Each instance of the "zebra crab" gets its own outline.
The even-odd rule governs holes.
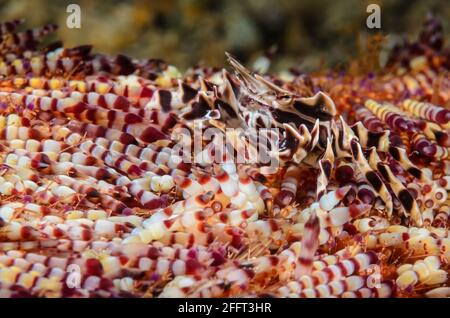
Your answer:
[[[416,177],[423,178],[419,170],[408,158],[403,149],[390,145],[388,129],[378,133],[371,132],[360,123],[349,126],[342,116],[336,119],[336,109],[332,99],[323,92],[319,92],[311,97],[300,97],[280,87],[261,76],[250,72],[230,55],[226,54],[236,74],[237,81],[224,70],[222,88],[209,84],[209,90],[202,96],[205,100],[193,105],[192,109],[181,116],[190,120],[198,119],[219,128],[226,134],[225,127],[239,128],[239,138],[249,141],[258,130],[265,131],[265,137],[269,139],[270,130],[265,129],[276,128],[279,135],[274,144],[269,145],[267,150],[271,157],[279,158],[279,172],[284,173],[292,168],[299,169],[303,166],[315,173],[317,182],[315,200],[319,200],[325,193],[349,182],[352,186],[348,199],[357,203],[374,204],[379,211],[383,211],[390,217],[395,213],[408,219],[416,225],[422,225],[423,221],[415,200],[403,184],[396,178],[388,162],[393,161]],[[278,198],[277,203],[283,202],[279,208],[287,206],[292,201]],[[237,148],[241,151],[245,151],[245,147]],[[296,193],[289,193],[292,199]],[[259,170],[266,171],[262,165]]]

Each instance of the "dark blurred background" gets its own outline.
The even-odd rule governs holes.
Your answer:
[[[361,50],[361,44],[374,32],[367,29],[365,22],[368,15],[366,8],[368,4],[375,3],[381,6],[382,27],[381,32],[387,45],[406,35],[411,37],[417,34],[428,11],[433,11],[442,19],[448,41],[450,13],[450,1],[446,0],[310,0],[230,0],[226,1],[210,0],[130,0],[126,1],[106,0],[68,0],[0,0],[0,16],[3,21],[14,18],[25,18],[27,28],[55,22],[61,26],[57,35],[68,47],[83,44],[93,44],[98,52],[121,53],[140,58],[162,58],[182,69],[201,62],[220,67],[224,62],[224,51],[229,51],[248,64],[272,48],[277,48],[272,68],[281,69],[295,65],[301,68],[316,69],[323,67],[334,67],[346,63]],[[66,6],[71,3],[77,3],[81,6],[82,20],[81,29],[70,29],[66,27]]]

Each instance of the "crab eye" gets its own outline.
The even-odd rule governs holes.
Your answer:
[[[292,99],[292,96],[286,95],[282,95],[284,96],[279,97],[279,102],[282,104],[286,104],[284,105],[291,103]]]

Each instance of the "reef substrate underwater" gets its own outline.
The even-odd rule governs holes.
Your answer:
[[[41,39],[56,29],[53,25],[17,33],[20,20],[0,24],[0,161],[0,296],[5,297],[420,297],[449,297],[450,238],[449,234],[450,192],[450,50],[443,48],[442,26],[430,15],[417,41],[399,45],[392,51],[386,69],[364,75],[345,73],[310,74],[288,71],[278,74],[254,74],[229,55],[231,70],[195,66],[183,74],[161,60],[140,60],[91,53],[90,45],[64,49],[59,42],[41,48]],[[270,158],[277,158],[276,165],[249,161],[255,137],[275,141],[262,148]],[[214,136],[200,135],[200,141],[188,137],[195,131],[205,132],[214,127]],[[231,141],[231,151],[219,142],[223,137]],[[230,160],[230,153],[242,154],[243,161]],[[195,152],[194,141],[204,146],[200,152]]]

